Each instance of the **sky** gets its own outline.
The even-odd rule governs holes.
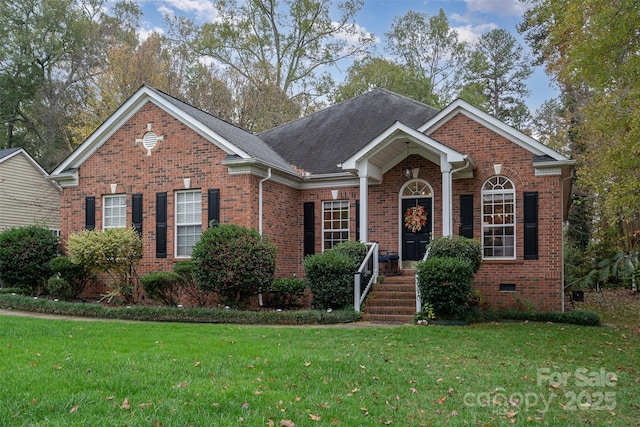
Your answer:
[[[436,15],[442,7],[449,21],[449,25],[457,31],[461,40],[472,42],[488,31],[499,28],[508,30],[519,40],[530,57],[529,49],[515,29],[522,20],[522,16],[528,5],[518,0],[364,0],[364,5],[356,18],[357,24],[365,30],[375,35],[378,41],[376,47],[377,51],[380,55],[384,55],[384,33],[389,31],[394,17],[400,17],[411,11]],[[216,15],[212,0],[135,0],[141,7],[144,14],[141,25],[141,34],[153,31],[164,31],[163,16],[170,15],[189,17],[199,24],[212,21]],[[535,67],[533,76],[526,82],[531,93],[526,103],[531,110],[537,109],[546,100],[557,96],[557,91],[551,84],[550,80],[541,67]],[[342,76],[334,74],[334,79],[340,82]],[[346,73],[346,66],[341,70]]]

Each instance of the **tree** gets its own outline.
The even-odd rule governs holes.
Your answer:
[[[529,94],[525,81],[531,76],[532,70],[523,54],[523,48],[512,35],[503,29],[495,29],[483,35],[474,46],[467,65],[464,77],[465,82],[469,85],[474,85],[475,89],[484,101],[481,107],[487,105],[489,114],[517,128],[522,128],[528,117],[528,111],[525,104],[525,99]]]
[[[640,186],[640,77],[637,71],[640,67],[640,41],[637,36],[637,24],[640,20],[640,9],[634,0],[604,2],[597,0],[536,0],[525,15],[525,20],[519,28],[536,53],[538,61],[545,64],[546,69],[558,82],[564,97],[568,100],[567,119],[571,121],[570,135],[573,152],[579,163],[578,175],[580,184],[594,197],[594,231],[601,239],[605,236],[616,236],[618,252],[628,257],[638,251],[636,234],[640,228],[640,195],[637,190]]]
[[[61,158],[58,152],[71,149],[74,136],[72,119],[75,106],[84,102],[87,92],[84,83],[99,57],[99,44],[94,32],[96,11],[102,6],[100,0],[36,0],[14,1],[0,0],[0,37],[3,41],[0,51],[0,124],[3,129],[0,146],[8,147],[23,146],[49,169]]]
[[[459,41],[457,32],[450,28],[447,17],[441,8],[437,16],[429,16],[428,14],[411,11],[404,16],[393,20],[391,30],[385,34],[387,39],[386,48],[389,52],[399,58],[401,62],[411,69],[420,74],[423,79],[430,82],[431,95],[438,100],[435,106],[442,106],[451,101],[457,91],[457,84],[456,73],[464,62],[466,47],[464,42]]]
[[[239,114],[249,114],[249,109],[258,114],[282,104],[284,98],[297,104],[295,117],[299,117],[320,96],[326,94],[325,80],[328,76],[328,70],[342,59],[364,54],[375,38],[359,29],[353,20],[362,6],[362,0],[346,0],[333,7],[331,0],[311,0],[307,1],[287,0],[250,0],[244,3],[233,0],[223,0],[216,3],[218,20],[195,28],[192,22],[184,19],[178,19],[173,22],[173,32],[186,40],[197,55],[211,58],[235,78],[242,80],[237,95],[251,94],[254,98],[262,98],[257,102],[267,108],[244,108]],[[280,117],[278,121],[289,121],[293,117]],[[253,123],[251,119],[243,116],[242,122]],[[337,11],[339,16],[332,16],[332,11]]]
[[[374,88],[383,88],[400,94],[430,105],[436,105],[440,103],[433,93],[431,82],[415,70],[386,59],[373,57],[355,61],[347,71],[347,76],[344,83],[336,87],[329,99],[334,103],[344,101],[365,93]]]

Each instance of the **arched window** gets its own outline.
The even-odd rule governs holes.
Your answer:
[[[482,190],[482,217],[483,221],[482,232],[483,254],[484,258],[506,258],[511,259],[515,258],[515,225],[516,221],[515,214],[515,188],[512,181],[505,177],[498,175],[490,178],[485,183]]]

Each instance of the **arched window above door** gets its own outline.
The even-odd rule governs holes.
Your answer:
[[[402,192],[401,197],[425,197],[432,196],[432,189],[430,185],[426,182],[420,179],[416,179],[409,182],[404,188]]]

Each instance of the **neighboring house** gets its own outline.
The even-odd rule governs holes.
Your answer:
[[[513,306],[518,301],[546,310],[562,310],[563,261],[562,250],[563,223],[569,200],[573,161],[463,101],[456,101],[441,111],[386,90],[375,90],[256,136],[152,88],[143,86],[53,172],[51,177],[63,187],[62,236],[85,229],[133,226],[141,232],[145,249],[140,273],[172,269],[174,262],[187,258],[203,230],[218,223],[233,223],[257,229],[278,246],[278,276],[304,275],[303,257],[320,252],[344,240],[378,241],[382,249],[399,252],[399,269],[408,270],[423,257],[425,246],[433,236],[461,234],[483,240],[484,262],[473,284],[493,306]],[[419,205],[427,210],[426,226],[414,233],[403,225],[406,209]]]
[[[10,148],[8,149],[0,149],[0,231],[13,227],[33,225],[39,225],[47,228],[58,234],[60,229],[60,213],[61,191],[57,184],[48,180],[48,173],[22,148]]]

